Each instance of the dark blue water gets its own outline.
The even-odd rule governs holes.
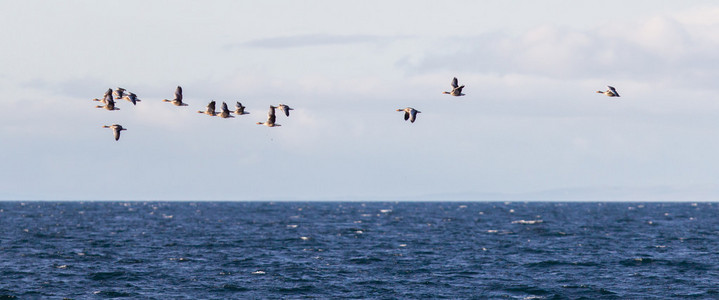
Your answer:
[[[195,299],[302,298],[449,298],[554,299],[719,298],[719,205],[708,203],[334,203],[292,203],[84,202],[0,202],[0,298],[34,299],[89,298]]]

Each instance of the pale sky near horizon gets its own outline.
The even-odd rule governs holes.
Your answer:
[[[44,1],[0,1],[0,64],[0,200],[385,200],[484,199],[490,195],[525,195],[529,198],[581,191],[575,200],[612,200],[590,195],[592,191],[620,190],[617,199],[651,200],[656,199],[719,200],[719,140],[714,137],[719,124],[719,2],[704,1],[551,1],[70,1],[56,6]],[[94,108],[105,89],[121,86],[137,94],[143,101],[135,106],[118,99],[119,112]],[[245,103],[250,114],[228,120],[198,114],[210,100]],[[295,108],[290,117],[277,116],[278,128],[269,128],[254,123],[265,120],[269,104],[285,103]],[[176,107],[160,99],[171,98],[176,86],[181,84],[188,107]],[[455,75],[465,87],[465,97],[443,95]],[[397,109],[410,106],[422,111],[415,123],[405,122]],[[623,97],[613,99],[594,92],[614,85]],[[101,126],[115,123],[127,128],[115,142],[111,131]]]

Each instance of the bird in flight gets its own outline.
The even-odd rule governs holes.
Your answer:
[[[264,125],[268,127],[275,127],[280,126],[282,125],[278,124],[275,123],[276,119],[275,110],[277,107],[270,105],[270,108],[268,112],[268,117],[267,121],[263,122],[257,122],[258,125]]]
[[[606,96],[611,97],[620,97],[620,96],[614,87],[610,86],[606,86],[608,87],[608,90],[606,91],[597,91],[597,93],[605,94]]]
[[[113,131],[115,140],[117,141],[119,140],[121,131],[126,130],[128,129],[124,128],[123,127],[123,126],[118,124],[114,124],[112,125],[104,125],[103,128],[111,128]]]
[[[406,107],[408,108],[400,109],[395,110],[397,111],[401,111],[405,112],[404,116],[404,120],[411,120],[409,121],[413,123],[415,122],[417,113],[422,113],[411,107]]]
[[[210,115],[208,116],[216,116],[217,112],[215,110],[215,106],[216,102],[213,100],[207,105],[205,111],[198,111],[198,113]]]
[[[453,96],[464,96],[466,95],[462,93],[462,89],[465,87],[464,85],[460,86],[458,84],[458,79],[455,77],[454,77],[451,83],[452,88],[453,88],[451,92],[444,91],[443,94],[449,94]]]
[[[183,103],[183,97],[182,90],[181,86],[177,86],[176,90],[175,91],[175,95],[174,99],[170,100],[166,99],[163,99],[164,102],[170,102],[175,105],[178,106],[189,106],[185,103]]]

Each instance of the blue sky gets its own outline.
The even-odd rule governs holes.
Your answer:
[[[719,34],[719,5],[712,1],[606,1],[601,4],[587,1],[361,1],[244,1],[72,1],[55,8],[42,1],[5,2],[0,5],[0,26],[13,29],[0,31],[0,142],[0,200],[482,200],[719,200],[718,141],[714,138],[719,112]],[[134,107],[126,101],[118,101],[119,112],[96,109],[91,99],[118,85],[136,93],[143,101]],[[244,103],[251,114],[227,120],[197,114],[211,100]],[[277,116],[282,127],[269,128],[254,123],[264,121],[269,104],[287,103],[295,109],[290,117]],[[171,97],[176,85],[182,85],[188,107],[175,107],[160,100]],[[465,87],[465,98],[442,95],[455,75]],[[398,109],[410,106],[422,111],[415,123],[404,122]],[[102,125],[115,123],[127,127],[118,143]],[[594,92],[614,85],[623,96],[615,100]]]

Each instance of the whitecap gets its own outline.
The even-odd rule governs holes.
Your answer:
[[[392,212],[392,209],[381,209],[380,212],[383,213],[387,213]]]
[[[515,224],[524,224],[529,225],[541,223],[544,221],[542,220],[517,220],[510,223]]]
[[[267,274],[266,273],[266,272],[259,270],[257,271],[252,272],[252,274],[259,275]]]

